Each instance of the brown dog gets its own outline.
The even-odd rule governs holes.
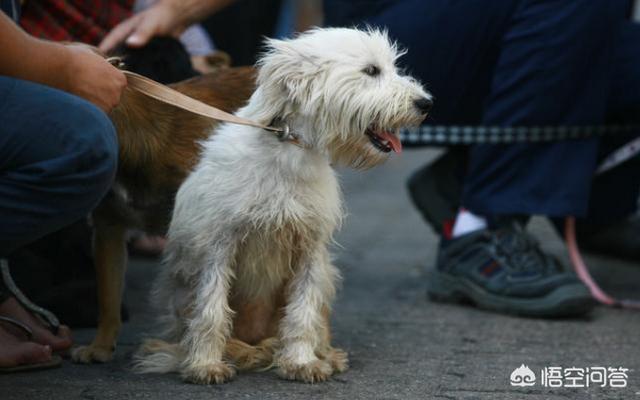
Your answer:
[[[99,320],[97,335],[90,345],[75,348],[71,355],[74,361],[86,363],[109,361],[112,357],[121,324],[120,310],[127,255],[125,236],[127,230],[133,228],[156,234],[165,234],[176,192],[198,159],[200,148],[199,143],[211,134],[217,122],[160,102],[140,93],[126,88],[119,105],[110,114],[117,131],[119,142],[119,162],[115,184],[110,192],[93,213],[93,220],[95,228],[94,251],[98,285]],[[203,102],[231,113],[246,103],[255,88],[255,73],[252,67],[234,68],[220,68],[215,72],[171,85],[174,89]]]

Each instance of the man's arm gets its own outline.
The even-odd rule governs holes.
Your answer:
[[[227,6],[237,0],[160,0],[149,8],[129,18],[118,25],[104,38],[99,47],[101,51],[106,52],[116,47],[119,43],[123,42],[132,47],[143,47],[153,36],[172,36],[177,37],[187,28],[191,25],[202,20]]]
[[[2,12],[0,12],[0,75],[8,76],[38,83],[66,91],[84,98],[90,101],[107,112],[118,103],[122,91],[126,85],[126,79],[123,74],[98,55],[85,46],[61,44],[38,39],[27,34]]]

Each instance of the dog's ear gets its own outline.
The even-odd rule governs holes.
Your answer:
[[[304,49],[294,44],[297,39],[285,40],[267,39],[266,44],[266,50],[258,62],[259,71],[257,81],[259,86],[273,96],[285,97],[289,103],[300,105],[312,91],[310,86],[314,83],[313,77],[318,71],[309,53],[305,54]]]

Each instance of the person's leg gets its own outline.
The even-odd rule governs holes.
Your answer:
[[[429,289],[432,295],[453,299],[460,294],[487,308],[526,314],[552,316],[584,313],[591,308],[590,294],[573,273],[567,271],[553,258],[540,250],[535,240],[527,234],[516,216],[526,217],[535,214],[551,216],[584,216],[587,212],[591,183],[598,155],[599,139],[543,144],[527,144],[508,146],[483,145],[471,147],[462,201],[463,206],[503,227],[482,231],[442,242],[440,269],[435,272]],[[604,123],[609,92],[613,79],[613,56],[618,27],[623,23],[627,10],[627,2],[602,0],[540,1],[522,0],[513,15],[512,22],[502,38],[500,56],[495,66],[493,81],[484,112],[483,125],[599,125]],[[488,245],[481,244],[487,235],[490,239]],[[503,250],[496,255],[493,250],[496,246]],[[504,225],[517,227],[505,231]]]
[[[619,27],[613,55],[613,76],[611,88],[607,100],[607,108],[608,116],[612,123],[621,124],[640,124],[640,24],[628,20]],[[595,178],[591,193],[588,215],[589,222],[598,225],[610,223],[625,217],[637,210],[640,191],[640,167],[637,159],[621,165]],[[639,136],[640,131],[633,134],[618,137],[604,138],[598,158],[602,159],[621,146]]]
[[[580,246],[588,251],[640,261],[640,213],[638,213],[638,204],[640,193],[640,157],[636,157],[595,177],[591,190],[587,215],[577,221],[576,229]],[[608,122],[614,124],[640,124],[640,24],[627,21],[619,27],[613,59],[613,78],[611,90],[608,97]],[[599,151],[599,162],[622,146],[634,140],[640,135],[640,131],[627,135],[619,135],[603,138]],[[556,221],[556,226],[562,226],[561,222]]]
[[[106,115],[87,101],[60,91],[24,81],[4,77],[0,77],[0,222],[0,256],[5,256],[21,246],[88,215],[109,188],[114,177],[117,160],[117,142],[113,126]]]
[[[628,10],[626,1],[611,0],[527,1],[521,2],[501,43],[502,48],[495,70],[490,94],[487,98],[483,121],[486,125],[595,125],[604,123],[609,91],[612,84],[613,56],[618,27],[623,23]],[[528,144],[508,146],[484,145],[473,147],[470,152],[468,171],[464,184],[463,205],[477,214],[488,215],[517,214],[559,216],[573,215],[582,216],[586,214],[592,177],[598,154],[598,139],[589,139],[546,144]]]
[[[107,191],[114,177],[117,157],[117,143],[114,129],[107,116],[94,106],[79,98],[51,88],[6,77],[0,77],[0,222],[0,257],[5,256],[22,246],[46,234],[87,215]],[[0,367],[39,361],[51,354],[51,350],[64,350],[71,345],[70,331],[63,325],[56,336],[13,298],[4,295],[0,305],[0,315],[22,322],[32,329],[34,343],[18,347],[25,352],[18,352],[12,341],[7,339],[7,330],[3,327],[2,337],[8,340],[0,340]]]

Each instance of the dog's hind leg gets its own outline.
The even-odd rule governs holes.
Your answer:
[[[315,352],[324,345],[325,326],[328,322],[323,314],[323,309],[329,307],[335,293],[335,281],[338,276],[337,269],[330,263],[328,253],[324,247],[316,250],[297,270],[290,283],[285,314],[281,322],[280,331],[280,339],[283,344],[276,357],[279,375],[284,378],[294,380],[299,380],[311,383],[327,380],[332,374],[334,369],[331,363],[320,359]]]
[[[275,352],[279,342],[277,338],[273,337],[263,340],[255,346],[250,345],[240,340],[232,338],[227,341],[225,352],[225,358],[230,362],[240,371],[245,371],[259,369],[266,369],[272,366]]]
[[[199,266],[198,282],[191,312],[187,322],[187,329],[181,341],[181,345],[185,352],[185,358],[181,367],[181,374],[184,379],[193,383],[208,384],[218,384],[226,382],[236,374],[233,367],[223,361],[226,343],[231,332],[232,322],[232,311],[229,305],[228,299],[233,272],[231,268],[235,250],[235,243],[230,243],[232,239],[222,240],[212,244],[212,248],[207,250],[206,256],[193,258],[189,257],[180,261],[182,263],[205,263]]]
[[[106,362],[112,359],[121,325],[121,306],[127,258],[125,239],[126,228],[122,225],[109,223],[97,215],[95,221],[94,246],[94,258],[96,267],[98,292],[99,320],[97,333],[92,343],[87,346],[81,346],[72,350],[72,357],[74,361],[83,363],[98,362]]]

